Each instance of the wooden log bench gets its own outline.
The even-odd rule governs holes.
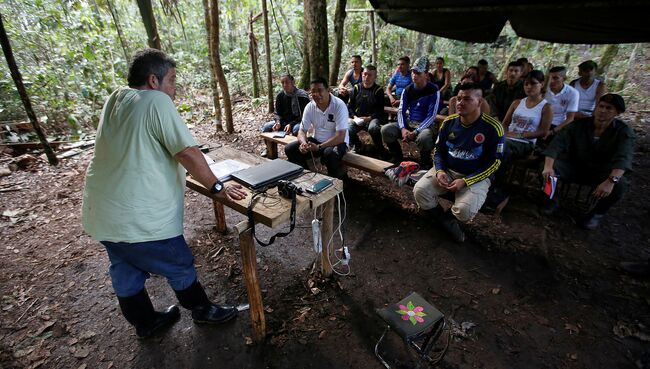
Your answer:
[[[512,161],[504,173],[505,182],[510,191],[524,193],[534,193],[541,194],[544,185],[541,173],[543,168],[543,164],[544,160],[542,156],[533,154],[529,157]],[[555,196],[559,199],[560,206],[569,213],[579,216],[587,213],[593,209],[597,202],[591,195],[593,191],[592,186],[583,184],[563,181],[559,179],[557,184]]]
[[[396,121],[397,119],[398,107],[386,106],[384,108],[384,112],[386,113],[388,117],[388,121]]]
[[[351,152],[347,152],[342,159],[342,163],[346,166],[364,171],[376,176],[383,176],[386,168],[393,166],[392,162],[389,162]],[[270,159],[274,159],[278,157],[278,145],[286,145],[297,140],[296,136],[274,137],[274,132],[265,132],[260,134],[260,136],[265,142],[267,150],[267,157]]]

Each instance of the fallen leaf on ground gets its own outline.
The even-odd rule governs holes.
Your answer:
[[[89,348],[85,347],[75,347],[77,348],[73,348],[73,356],[77,358],[84,358],[88,356],[90,352]]]
[[[93,337],[97,334],[95,332],[88,330],[89,331],[85,331],[80,334],[79,337],[80,340],[85,340]]]
[[[650,342],[650,334],[640,330],[646,327],[642,325],[630,325],[622,321],[618,321],[616,325],[612,328],[615,335],[621,338],[632,337],[636,338],[642,341]]]
[[[569,331],[569,334],[577,334],[580,332],[580,328],[577,326],[569,323],[565,323],[564,329]]]
[[[41,326],[34,334],[34,336],[39,336],[44,332],[54,325],[57,321],[55,320],[51,320],[53,321],[48,321]]]
[[[31,353],[36,348],[33,346],[18,350],[13,353],[14,358],[20,358],[25,356]]]
[[[572,354],[568,354],[568,356],[570,359],[575,361],[576,359],[577,361],[578,355],[575,353],[570,353]]]

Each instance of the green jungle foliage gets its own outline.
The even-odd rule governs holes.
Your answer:
[[[103,101],[110,92],[125,83],[128,58],[137,50],[147,46],[146,35],[135,0],[34,0],[0,0],[0,7],[16,59],[38,116],[51,128],[79,130],[97,123]],[[463,70],[483,58],[489,62],[492,70],[497,76],[510,57],[516,58],[526,56],[539,69],[545,70],[552,65],[567,65],[571,71],[569,78],[576,78],[578,62],[589,59],[600,62],[607,45],[561,45],[518,38],[509,26],[505,28],[496,44],[474,44],[425,35],[384,23],[376,17],[377,30],[379,83],[385,84],[393,71],[399,56],[408,55],[414,60],[418,51],[431,57],[442,56],[452,73],[452,85],[456,83]],[[198,96],[211,94],[210,77],[203,6],[201,1],[161,0],[153,4],[163,48],[178,61],[178,84],[181,94],[190,100]],[[260,2],[251,0],[228,1],[220,0],[222,62],[232,95],[252,95],[251,71],[248,47],[248,19],[261,11]],[[274,87],[279,90],[278,76],[286,70],[298,77],[302,61],[300,52],[303,33],[303,5],[299,0],[267,0],[271,35],[272,70],[275,78]],[[366,12],[347,14],[340,77],[348,69],[349,56],[361,53],[365,62],[370,61],[372,53],[370,18]],[[601,76],[616,90],[624,89],[623,95],[645,98],[645,94],[636,95],[637,85],[624,85],[635,45],[623,44],[609,50],[614,60]],[[25,114],[4,60],[0,65],[0,122],[24,119]],[[266,69],[262,19],[254,23],[254,32],[258,42],[260,78],[265,79]],[[328,14],[330,46],[333,42],[335,0],[328,1]],[[366,0],[349,0],[347,9],[371,8]],[[291,27],[298,36],[298,46],[291,37],[286,27]],[[122,29],[125,51],[118,35],[116,24]],[[635,53],[643,53],[647,45],[641,45]],[[183,110],[193,109],[189,104],[183,104]],[[262,96],[267,83],[261,82]],[[284,13],[289,23],[285,23],[280,11]],[[514,47],[518,50],[511,56]]]

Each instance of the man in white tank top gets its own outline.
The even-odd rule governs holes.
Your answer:
[[[579,99],[578,112],[576,112],[575,117],[577,119],[593,115],[595,104],[606,91],[605,83],[603,81],[594,78],[598,64],[591,60],[582,62],[578,67],[580,78],[574,80],[569,84],[579,92]]]

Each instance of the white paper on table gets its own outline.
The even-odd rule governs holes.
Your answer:
[[[236,172],[250,167],[250,165],[245,163],[240,162],[236,160],[231,159],[227,159],[218,162],[214,162],[214,160],[212,164],[209,164],[210,168],[215,176],[221,181],[226,181],[231,178],[231,175]]]

